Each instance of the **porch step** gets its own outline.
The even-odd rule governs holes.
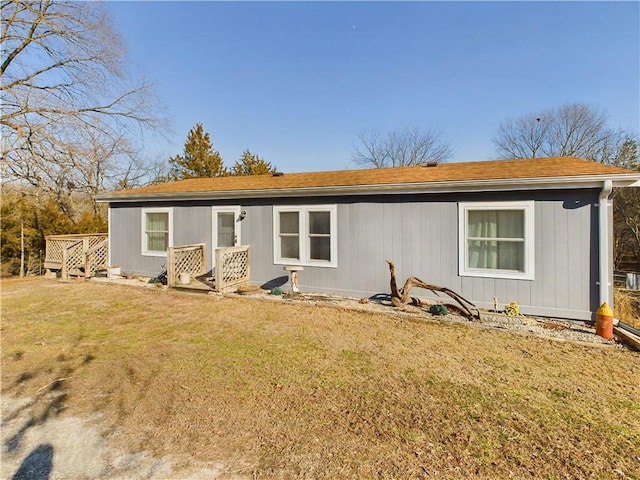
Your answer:
[[[211,282],[206,282],[195,280],[188,284],[179,284],[171,285],[172,289],[188,291],[202,293],[207,293],[215,291],[215,283]]]

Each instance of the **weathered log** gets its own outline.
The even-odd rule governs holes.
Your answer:
[[[438,296],[440,296],[439,292],[445,293],[458,303],[466,317],[470,319],[476,318],[480,320],[480,313],[478,309],[474,304],[455,292],[448,288],[426,283],[416,277],[409,277],[402,288],[398,289],[396,280],[394,263],[390,260],[386,260],[389,266],[390,274],[391,301],[393,306],[398,307],[409,304],[420,307],[424,305],[418,298],[410,297],[410,290],[415,287],[429,290]],[[475,309],[475,315],[467,305]]]

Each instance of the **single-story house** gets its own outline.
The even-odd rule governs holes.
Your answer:
[[[613,219],[610,196],[613,187],[640,186],[640,173],[571,157],[557,157],[411,166],[394,168],[291,173],[255,176],[190,179],[98,195],[98,201],[109,203],[109,264],[120,266],[124,272],[153,276],[162,270],[169,246],[205,243],[209,270],[214,268],[211,252],[222,246],[250,245],[251,283],[275,285],[288,282],[284,266],[302,266],[298,283],[302,291],[364,297],[389,292],[389,272],[385,259],[394,261],[399,282],[414,275],[429,283],[448,287],[483,308],[492,308],[496,296],[501,306],[515,300],[524,314],[591,320],[601,302],[613,303],[612,268]]]

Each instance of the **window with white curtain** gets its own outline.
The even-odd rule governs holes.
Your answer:
[[[520,202],[479,202],[459,204],[459,275],[464,276],[474,276],[496,278],[507,278],[532,280],[534,276],[534,201],[522,201]]]
[[[166,252],[169,246],[172,246],[172,208],[142,208],[142,254],[150,256],[166,256]]]
[[[302,265],[326,267],[337,267],[337,205],[315,205],[313,206],[274,206],[273,214],[275,236],[274,241],[274,263],[288,265]]]

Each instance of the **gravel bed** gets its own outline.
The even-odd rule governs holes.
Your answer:
[[[301,293],[301,294],[286,294],[281,297],[266,294],[259,294],[260,297],[310,304],[327,305],[364,311],[396,315],[429,321],[436,321],[446,323],[456,323],[517,332],[556,339],[625,348],[623,344],[614,339],[608,340],[596,335],[594,325],[582,321],[530,316],[523,315],[511,316],[501,313],[481,311],[481,320],[470,321],[461,315],[449,314],[442,316],[434,315],[428,312],[428,307],[421,307],[407,306],[401,309],[394,308],[388,300],[380,299],[365,299],[318,294]]]
[[[604,345],[620,348],[627,348],[624,344],[617,341],[615,336],[611,341],[596,335],[594,325],[580,321],[523,315],[511,316],[501,313],[481,311],[481,321],[475,320],[471,322],[463,316],[450,313],[443,316],[437,316],[429,313],[428,306],[421,308],[408,305],[401,309],[393,307],[387,297],[383,296],[373,299],[365,298],[345,297],[333,295],[309,293],[286,293],[282,295],[271,295],[269,291],[261,290],[257,287],[241,294],[224,294],[231,297],[238,296],[248,298],[259,298],[265,300],[313,304],[400,316],[428,321],[434,321],[446,323],[457,323],[517,332],[550,338],[593,344]],[[129,279],[98,279],[91,279],[103,283],[116,283],[149,288],[159,288],[148,283],[148,279],[143,278]],[[210,295],[222,296],[211,291]]]

